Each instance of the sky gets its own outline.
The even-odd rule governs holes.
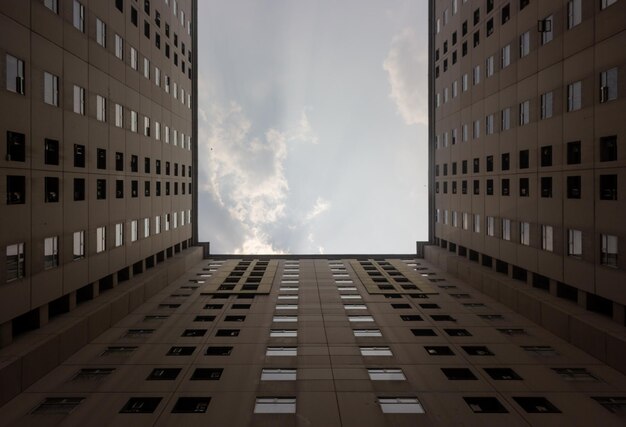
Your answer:
[[[427,64],[428,50],[427,0],[200,0],[198,48],[199,162],[199,241],[210,241],[212,254],[316,254],[415,253],[415,241],[427,239],[427,115]]]

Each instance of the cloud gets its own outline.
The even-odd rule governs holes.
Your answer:
[[[399,113],[407,125],[420,124],[428,125],[428,80],[426,74],[420,74],[418,70],[428,70],[428,52],[425,44],[421,44],[413,29],[406,28],[393,37],[390,50],[383,64],[383,69],[387,72],[391,89],[390,97],[395,103]]]
[[[283,131],[272,128],[266,129],[263,133],[255,135],[252,124],[239,104],[233,102],[226,106],[213,104],[208,111],[200,110],[199,143],[199,159],[203,163],[199,179],[200,191],[209,194],[219,207],[227,212],[229,217],[239,225],[240,233],[243,237],[233,246],[232,253],[263,254],[285,253],[287,249],[279,248],[272,242],[269,231],[283,222],[287,223],[289,185],[285,175],[285,165],[290,147],[296,143],[308,143],[315,144],[319,141],[313,132],[305,109],[296,124]],[[316,216],[328,208],[328,203],[318,198],[310,215]]]
[[[313,207],[309,213],[305,217],[305,221],[308,222],[319,216],[321,214],[329,209],[331,205],[329,202],[320,197],[318,197]]]

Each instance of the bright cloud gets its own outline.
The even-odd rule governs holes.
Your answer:
[[[310,221],[329,209],[331,205],[329,201],[327,201],[320,197],[318,197],[313,207],[310,212],[306,215],[305,220]]]
[[[427,75],[420,74],[419,70],[427,70],[428,59],[426,46],[421,44],[414,30],[410,28],[406,28],[393,37],[390,50],[383,64],[383,68],[387,71],[391,90],[390,97],[395,103],[399,113],[407,125],[418,124],[428,125],[428,82]]]

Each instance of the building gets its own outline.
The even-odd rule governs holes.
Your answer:
[[[55,317],[175,255],[192,244],[193,177],[195,173],[195,9],[194,0],[112,1],[60,0],[7,0],[0,3],[0,42],[3,77],[0,92],[0,132],[5,139],[0,166],[0,192],[7,197],[0,204],[0,249],[4,260],[0,269],[0,347],[7,345],[24,332],[37,329]]]
[[[614,320],[617,330],[624,331],[626,297],[626,228],[621,213],[626,207],[626,149],[622,146],[626,135],[623,111],[626,107],[626,53],[623,48],[626,38],[626,2],[614,0],[486,1],[438,0],[431,2],[431,126],[432,240],[441,250],[430,249],[429,259],[446,258],[451,272],[458,265],[473,271],[473,283],[496,296],[501,282],[511,283],[512,290],[532,288],[540,291],[536,301],[550,301],[582,319],[596,319],[595,313]],[[553,318],[551,328],[568,341],[574,340],[596,356],[605,341],[597,325],[586,324],[585,339],[576,338],[563,324],[557,326]],[[525,315],[543,324],[536,303],[521,309]],[[515,307],[519,301],[512,295],[508,304]]]
[[[385,256],[337,257],[320,256],[286,257],[223,256],[200,260],[156,292],[154,297],[142,304],[132,304],[132,295],[140,288],[155,286],[161,273],[113,289],[103,296],[112,304],[108,309],[98,299],[91,300],[71,319],[48,333],[61,335],[56,340],[46,339],[46,352],[38,351],[24,358],[22,365],[45,365],[46,353],[63,352],[63,335],[88,316],[90,326],[107,321],[106,313],[117,314],[119,322],[101,327],[104,332],[0,409],[0,418],[5,425],[217,425],[240,426],[299,425],[329,426],[490,425],[553,425],[586,426],[600,422],[606,426],[623,426],[626,377],[521,315],[420,259]],[[165,268],[174,258],[155,268]]]

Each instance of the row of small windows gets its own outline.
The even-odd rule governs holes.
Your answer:
[[[112,245],[107,246],[107,226],[97,227],[95,231],[95,250],[97,254],[105,251],[107,247],[118,248],[129,242],[134,242],[140,239],[140,228],[143,228],[142,237],[147,239],[152,233],[157,235],[164,231],[166,232],[191,223],[191,210],[163,214],[163,225],[158,214],[152,222],[150,218],[130,221],[130,237],[125,239],[125,223],[118,223],[113,226],[114,233]],[[25,244],[21,242],[6,246],[6,281],[10,282],[25,277],[26,273]],[[44,269],[51,269],[60,266],[59,236],[51,236],[44,239],[43,244],[43,261]],[[86,230],[80,230],[72,233],[72,251],[71,260],[76,261],[86,258]]]
[[[24,61],[6,53],[6,90],[25,96],[25,68]],[[49,72],[43,71],[43,102],[54,107],[61,107],[60,86],[59,77]],[[139,132],[139,116],[137,112],[115,102],[114,107],[114,123],[116,127],[124,128],[124,110],[130,110],[130,131]],[[179,99],[183,105],[186,103],[187,108],[191,108],[191,93],[186,91],[175,82],[171,85],[169,76],[165,76],[163,82],[165,93],[172,93],[174,99]],[[86,115],[86,89],[74,83],[72,91],[72,111],[77,114]],[[107,122],[109,113],[107,108],[108,104],[107,98],[97,93],[95,99],[96,113],[95,117],[98,121]],[[150,118],[144,115],[143,132],[145,136],[150,136]],[[148,58],[144,58],[144,76],[150,80],[150,66]],[[157,86],[161,86],[161,74],[159,69],[155,67],[155,82]],[[160,141],[161,127],[159,123],[155,121],[155,138]],[[169,142],[169,127],[164,125],[166,142]],[[184,146],[184,134],[182,138]]]
[[[582,13],[582,0],[570,0],[567,4],[567,30],[572,29],[581,23],[583,18]],[[540,34],[540,42],[543,46],[553,40],[554,36],[554,15],[550,15],[537,22],[537,30]],[[530,53],[530,30],[519,36],[519,57],[522,58]],[[504,25],[510,20],[510,5],[507,4],[501,8],[501,24]],[[486,38],[494,33],[494,18],[492,17],[486,23]],[[509,64],[504,65],[505,59],[510,63],[510,44],[503,48],[502,64],[503,68]],[[480,43],[480,30],[478,29],[473,34],[473,47],[477,47]],[[474,26],[480,23],[480,7],[474,11]],[[604,9],[618,0],[602,0],[600,9]],[[462,36],[465,37],[468,33],[468,22],[467,20],[462,23]],[[466,56],[468,52],[468,41],[462,42],[462,57]],[[457,42],[457,32],[453,31],[451,38],[451,45],[455,46]],[[448,51],[448,40],[443,41],[443,54],[445,55]],[[457,51],[452,51],[452,64],[454,65],[457,61]],[[443,72],[446,72],[448,68],[448,58],[443,60]],[[445,9],[443,16],[444,25],[447,23],[448,9]],[[439,18],[436,23],[437,35],[440,31],[441,27],[441,21]],[[439,77],[440,71],[440,66],[435,66],[435,78]],[[439,49],[435,49],[435,62],[440,59]],[[529,0],[525,0],[523,5],[520,3],[520,11],[527,5]],[[453,5],[453,15],[456,14],[454,4]]]
[[[472,232],[481,233],[481,215],[444,210],[443,215],[441,210],[437,208],[435,222],[462,228],[464,230],[470,230],[470,218],[474,216],[471,224]],[[600,234],[600,263],[606,266],[617,267],[618,247],[618,237],[614,235]],[[567,256],[582,257],[583,253],[583,234],[581,230],[573,229],[567,229]],[[550,252],[554,251],[554,227],[549,225],[541,225],[541,249]],[[518,222],[518,244],[530,246],[530,222]],[[499,237],[503,240],[512,241],[512,219],[500,218]],[[490,237],[496,237],[497,232],[496,225],[497,218],[492,216],[485,216],[485,234]]]
[[[599,103],[605,103],[616,100],[618,96],[618,68],[615,67],[601,72],[599,76]],[[567,113],[580,110],[583,106],[582,88],[583,89],[582,81],[577,81],[567,85],[564,101]],[[539,95],[539,119],[544,120],[553,117],[555,96],[553,90]],[[435,99],[437,109],[458,96],[458,83],[454,80],[449,91],[448,87],[444,88],[443,95],[437,93]],[[518,104],[518,125],[523,126],[530,123],[530,100],[524,100]],[[511,106],[500,111],[500,131],[510,130],[511,126]],[[496,133],[494,113],[485,116],[485,135]],[[473,139],[480,138],[480,120],[475,120],[473,124]],[[475,66],[474,71],[474,84],[478,84],[480,80],[480,66]],[[462,79],[462,91],[468,91],[468,74],[463,74]],[[462,126],[463,141],[468,141],[468,132],[467,123]],[[456,129],[454,133],[456,137]]]
[[[26,139],[24,134],[11,131],[7,131],[6,161],[26,162]],[[59,165],[59,160],[61,148],[58,140],[48,138],[44,138],[43,149],[44,154],[43,158],[46,165]],[[73,166],[79,168],[86,168],[86,145],[74,144],[73,151]],[[96,168],[104,170],[107,169],[107,149],[96,148]],[[124,171],[124,152],[115,152],[115,171]],[[139,157],[136,155],[130,155],[130,168],[131,172],[138,172],[139,168]],[[192,177],[192,165],[187,166],[180,163],[180,175],[183,177],[187,175]],[[144,172],[149,174],[151,171],[152,160],[148,157],[144,157]],[[160,159],[154,159],[155,173],[160,175],[163,172],[161,167],[162,163]],[[169,176],[171,173],[171,161],[165,161],[165,175]],[[179,163],[173,163],[173,176],[179,176]]]
[[[17,205],[26,203],[26,177],[19,175],[7,175],[7,205]],[[59,203],[61,199],[61,179],[57,177],[44,177],[44,203]],[[82,201],[86,200],[86,179],[82,178],[73,178],[73,201]],[[107,179],[95,179],[95,200],[107,200]],[[118,179],[115,182],[115,199],[123,199],[125,194],[125,187],[128,180]],[[130,194],[133,199],[139,197],[139,180],[130,180]],[[188,183],[180,182],[180,190],[182,195],[186,194],[186,190],[190,196],[192,192],[192,186],[191,182]],[[151,193],[152,185],[151,181],[144,181],[144,197],[150,197]],[[162,197],[162,181],[156,181],[154,187],[156,197]],[[171,193],[171,182],[166,181],[164,195],[169,197]],[[177,196],[179,192],[179,182],[173,182],[173,195]]]
[[[618,160],[618,141],[616,135],[610,135],[599,138],[599,155],[598,157],[600,162],[610,162]],[[582,158],[581,141],[571,141],[566,144],[566,161],[567,165],[572,165],[581,164]],[[540,147],[540,167],[550,167],[554,165],[553,150],[553,145],[549,145]],[[529,169],[531,157],[529,149],[519,150],[518,165],[518,169]],[[511,167],[511,157],[510,153],[501,153],[500,171],[508,171]],[[494,155],[489,155],[485,157],[486,172],[494,172]],[[448,164],[444,163],[441,168],[439,164],[435,165],[435,176],[439,176],[442,169],[443,176],[448,176]],[[480,158],[477,157],[473,159],[473,173],[480,173]],[[468,174],[468,160],[461,161],[461,174]],[[451,162],[451,175],[457,175],[457,162]]]
[[[73,0],[72,21],[74,28],[83,33],[85,32],[85,9],[83,4],[77,0]],[[106,48],[106,42],[107,38],[106,25],[102,20],[96,17],[96,40],[99,45]],[[58,14],[58,0],[43,0],[44,5],[55,14]],[[131,21],[134,26],[138,27],[138,15],[137,10],[131,5]],[[151,35],[150,24],[147,20],[144,20],[144,36],[149,39]],[[187,68],[185,62],[181,60],[181,68],[183,73],[188,73],[189,80],[192,78],[191,67]],[[121,43],[118,47],[118,39],[121,40],[120,36],[116,34],[116,47],[115,51],[118,58],[122,59],[121,52]],[[159,50],[161,46],[160,34],[155,31],[155,45]],[[159,12],[155,10],[155,22],[160,29],[161,20]],[[144,11],[150,16],[150,0],[145,0],[145,4]],[[119,11],[123,12],[123,0],[116,0],[116,5]],[[170,46],[165,43],[165,56],[170,59]],[[182,58],[185,58],[187,50],[184,43],[181,43]],[[170,28],[168,23],[165,23],[165,33],[168,38],[170,37]],[[178,53],[174,53],[174,65],[179,66]],[[174,32],[174,45],[178,48],[178,35]],[[184,28],[184,11],[180,10],[180,15],[183,28]],[[191,65],[192,59],[192,52],[190,48],[188,51],[188,60]],[[188,33],[191,34],[191,24],[188,20]]]

